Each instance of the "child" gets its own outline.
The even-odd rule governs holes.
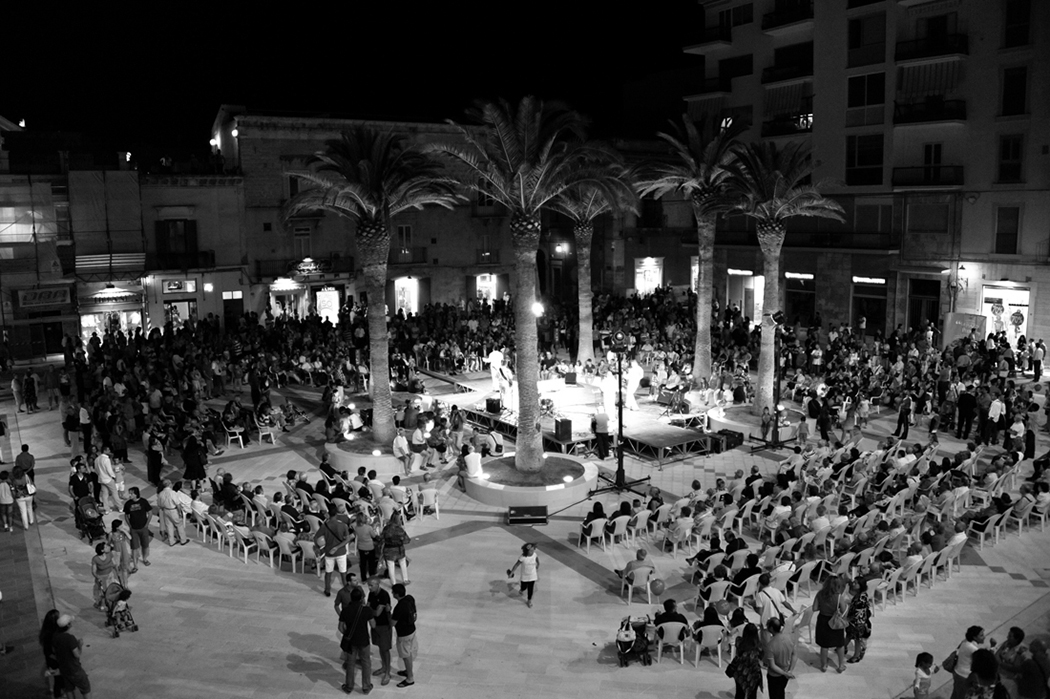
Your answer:
[[[11,531],[11,519],[14,502],[13,492],[9,482],[9,471],[2,471],[0,474],[0,525],[2,525],[4,531]]]
[[[113,467],[118,495],[122,500],[125,499],[125,473],[126,469],[123,463],[119,462],[113,463]]]
[[[536,544],[527,543],[522,546],[522,554],[517,560],[512,568],[507,570],[508,578],[512,578],[520,565],[522,569],[520,580],[519,594],[527,593],[527,606],[532,609],[535,584],[538,579],[539,560],[536,551]]]
[[[932,675],[941,668],[934,666],[933,656],[930,653],[924,652],[917,655],[915,669],[915,675],[913,685],[915,699],[928,699]]]

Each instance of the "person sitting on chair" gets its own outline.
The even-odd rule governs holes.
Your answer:
[[[686,617],[677,610],[677,602],[673,599],[668,599],[663,602],[664,611],[659,613],[655,616],[654,623],[657,627],[665,623],[676,622],[688,625]]]
[[[633,583],[636,575],[640,569],[644,569],[655,570],[655,566],[651,561],[647,560],[647,552],[644,548],[639,548],[636,553],[636,558],[628,562],[623,570],[613,570],[620,579],[626,579],[629,583]]]

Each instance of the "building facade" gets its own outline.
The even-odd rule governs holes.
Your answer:
[[[697,28],[697,42],[683,50],[704,57],[705,70],[685,99],[689,116],[710,129],[732,122],[747,124],[745,140],[805,141],[812,147],[816,182],[845,208],[846,223],[814,219],[796,219],[789,224],[782,260],[782,308],[790,320],[865,321],[868,332],[944,321],[951,312],[966,314],[965,322],[1043,338],[1050,333],[1050,72],[1050,3],[1021,0],[966,2],[959,0],[850,0],[814,3],[803,0],[704,0],[706,26]],[[644,202],[637,228],[624,230],[626,279],[620,289],[639,288],[638,279],[678,284],[685,274],[681,249],[695,244],[694,221],[683,201]],[[745,315],[758,318],[762,296],[761,259],[752,224],[742,216],[719,219],[716,248],[716,296],[722,303],[740,303]]]

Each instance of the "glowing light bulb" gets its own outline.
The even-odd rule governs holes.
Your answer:
[[[563,477],[563,481],[567,483],[571,482],[574,480],[572,476],[568,475],[567,475]]]

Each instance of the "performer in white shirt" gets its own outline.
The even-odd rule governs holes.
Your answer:
[[[504,355],[500,348],[496,347],[489,354],[486,360],[489,364],[490,374],[492,381],[492,391],[500,391],[500,370],[504,361]]]

